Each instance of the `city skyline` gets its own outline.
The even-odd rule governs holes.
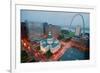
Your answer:
[[[90,48],[89,45],[90,47],[89,41],[90,43],[90,39],[89,34],[90,36],[89,27],[89,13],[79,12],[71,12],[49,11],[43,11],[25,10],[21,10],[21,22],[20,20],[21,26],[21,63],[36,62],[40,62],[55,61],[59,61],[76,60],[89,60],[90,58],[89,52]]]
[[[24,22],[25,20],[30,21],[41,23],[46,22],[49,24],[57,25],[62,26],[70,26],[71,21],[74,16],[77,15],[74,19],[75,20],[73,20],[71,25],[74,27],[74,26],[79,25],[83,26],[83,21],[81,16],[80,16],[76,14],[79,14],[83,16],[85,24],[85,28],[88,28],[89,30],[89,19],[90,21],[89,17],[89,13],[79,12],[61,12],[57,11],[59,12],[51,11],[43,11],[29,10],[21,10],[21,22]]]

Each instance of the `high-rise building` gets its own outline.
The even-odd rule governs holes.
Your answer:
[[[43,31],[44,35],[48,34],[49,30],[48,31],[49,26],[47,22],[46,22],[44,23],[43,24]]]
[[[60,26],[56,25],[49,24],[45,22],[44,24],[43,22],[43,31],[44,35],[47,35],[49,32],[50,31],[53,37],[57,37],[61,34],[61,30]]]
[[[52,36],[56,38],[61,34],[61,27],[57,25],[55,25],[49,24],[49,29],[47,30],[51,31]]]
[[[21,38],[28,38],[29,36],[28,35],[29,31],[27,22],[21,22]]]
[[[79,36],[81,33],[81,26],[79,25],[77,25],[75,32],[75,36]]]
[[[43,34],[43,27],[42,23],[36,22],[30,22],[28,23],[29,27],[29,39],[33,41],[36,40],[41,39],[41,37]]]

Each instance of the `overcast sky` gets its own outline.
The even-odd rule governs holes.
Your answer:
[[[41,11],[27,10],[21,10],[21,21],[25,21],[26,20],[36,22],[40,22],[40,23],[44,22],[48,22],[50,24],[56,25],[60,25],[65,26],[70,24],[73,16],[77,14],[81,14],[84,18],[85,23],[86,25],[84,26],[88,28],[89,26],[89,13],[87,13],[81,12],[83,13],[75,12],[55,12],[45,11]],[[72,23],[72,26],[78,25],[82,25],[83,24],[82,19],[82,17],[78,15],[78,16],[75,17]]]

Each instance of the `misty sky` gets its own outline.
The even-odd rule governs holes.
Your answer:
[[[26,20],[30,21],[44,23],[42,22],[47,22],[48,24],[59,25],[65,26],[70,24],[73,16],[77,14],[80,14],[84,17],[85,25],[86,28],[89,28],[89,13],[87,13],[81,12],[83,13],[75,12],[57,12],[43,11],[28,10],[21,10],[21,21],[25,21]],[[83,24],[81,16],[79,16],[79,15],[75,17],[72,23],[72,26],[79,25],[83,25]]]

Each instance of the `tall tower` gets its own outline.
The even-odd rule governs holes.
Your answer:
[[[28,38],[29,31],[28,26],[28,24],[26,20],[25,22],[21,22],[21,38]]]
[[[43,24],[43,32],[44,34],[48,34],[49,30],[48,31],[49,26],[47,22],[46,22],[44,23]]]
[[[81,26],[79,25],[78,24],[75,30],[75,36],[79,36],[81,33]]]

